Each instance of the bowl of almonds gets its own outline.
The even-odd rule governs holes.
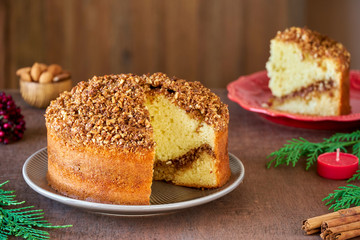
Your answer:
[[[62,69],[60,65],[56,64],[52,64],[48,65],[41,63],[36,62],[30,67],[25,67],[21,68],[16,71],[16,75],[20,77],[20,91],[23,98],[29,105],[40,108],[45,108],[49,105],[51,101],[58,97],[60,93],[70,90],[72,87],[72,82],[70,73]]]

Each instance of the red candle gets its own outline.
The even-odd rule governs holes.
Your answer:
[[[336,152],[326,153],[320,155],[317,160],[317,171],[319,175],[325,178],[338,180],[343,179],[348,179],[354,175],[358,169],[359,159],[355,155],[346,153],[341,153],[338,148]]]

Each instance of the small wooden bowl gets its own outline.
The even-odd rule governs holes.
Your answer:
[[[71,90],[72,86],[72,80],[70,79],[63,80],[58,82],[44,83],[32,82],[24,81],[20,79],[20,91],[23,98],[29,105],[39,108],[46,108],[50,103],[50,102],[58,97],[60,93]]]

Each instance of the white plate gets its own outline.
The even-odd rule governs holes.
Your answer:
[[[236,188],[242,181],[244,177],[245,171],[244,167],[241,161],[231,153],[229,153],[230,166],[232,174],[229,182],[220,188],[214,189],[202,190],[178,186],[160,181],[153,181],[152,192],[150,199],[150,205],[120,205],[96,203],[69,198],[58,193],[49,186],[46,179],[47,167],[47,148],[43,148],[36,152],[27,159],[23,167],[23,176],[26,182],[33,190],[46,197],[64,204],[91,212],[109,215],[126,216],[138,216],[164,214],[204,204],[224,196]]]

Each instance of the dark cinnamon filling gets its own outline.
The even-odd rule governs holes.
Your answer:
[[[306,87],[302,87],[300,90],[296,91],[293,92],[289,94],[276,99],[279,101],[284,101],[291,98],[298,97],[305,97],[309,94],[313,92],[323,92],[328,91],[333,88],[335,84],[333,80],[329,79],[331,80],[325,80],[317,82]]]
[[[155,168],[160,168],[169,167],[177,169],[181,169],[186,168],[191,166],[193,162],[199,158],[201,153],[205,152],[214,157],[214,153],[211,147],[207,144],[204,144],[200,146],[200,147],[192,149],[185,154],[174,159],[169,160],[165,161],[157,161],[155,164]]]

